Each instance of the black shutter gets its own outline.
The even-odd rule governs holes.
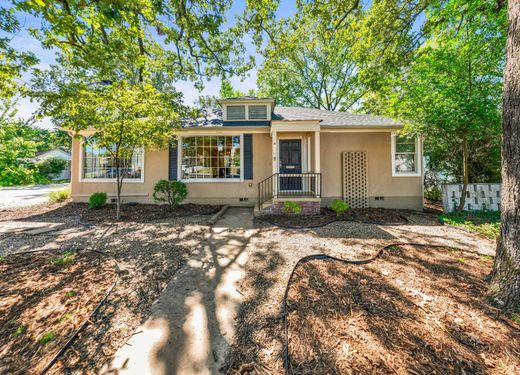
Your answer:
[[[252,134],[245,134],[243,135],[244,169],[244,179],[249,180],[253,179],[253,149]]]
[[[168,165],[169,173],[169,180],[177,180],[178,178],[177,172],[178,164],[178,141],[176,140],[171,142],[169,149],[169,167]]]

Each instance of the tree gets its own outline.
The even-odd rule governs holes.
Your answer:
[[[503,129],[502,138],[502,186],[501,209],[501,225],[500,236],[497,243],[496,254],[490,284],[490,295],[500,306],[515,311],[520,309],[520,38],[520,0],[509,0],[508,9],[508,27],[506,50],[506,64],[504,80],[503,116],[502,125]]]
[[[407,122],[407,132],[416,135],[424,134],[435,143],[434,148],[442,147],[450,158],[459,153],[460,157],[463,187],[458,210],[464,209],[467,189],[470,174],[469,170],[471,155],[477,152],[477,145],[486,144],[490,139],[496,149],[499,142],[500,110],[503,63],[502,44],[505,34],[505,19],[503,11],[496,12],[492,9],[485,11],[480,9],[477,13],[463,6],[460,8],[466,13],[454,12],[452,8],[443,26],[433,31],[430,38],[421,46],[413,63],[403,71],[405,77],[396,83],[388,104],[395,115]]]
[[[10,37],[0,37],[0,100],[10,99],[16,95],[22,87],[18,81],[21,77],[22,72],[26,70],[31,66],[37,63],[37,60],[33,53],[19,51],[10,45]],[[0,6],[0,30],[3,31],[8,35],[19,31],[20,27],[20,22],[16,19],[14,9],[7,9]]]
[[[345,12],[322,12],[315,9],[314,4],[305,6],[302,1],[299,9],[293,17],[272,23],[267,44],[262,53],[265,60],[258,74],[258,85],[261,95],[274,97],[279,104],[289,106],[303,106],[329,110],[347,110],[356,106],[366,92],[366,88],[359,79],[359,75],[361,62],[356,60],[352,48],[356,40],[356,30],[365,12],[358,6],[359,0],[344,1]]]
[[[91,135],[86,141],[94,141],[97,147],[105,148],[115,164],[116,182],[116,220],[121,218],[121,193],[124,179],[128,172],[129,163],[137,147],[154,148],[162,148],[167,146],[172,136],[173,129],[178,126],[183,108],[179,103],[180,94],[174,91],[158,91],[149,81],[135,84],[124,81],[113,82],[107,86],[101,84],[89,86],[82,81],[71,83],[67,81],[54,85],[52,90],[45,84],[35,86],[34,90],[41,86],[41,90],[32,93],[41,100],[41,113],[52,117],[58,126],[71,132],[77,137],[89,131]]]

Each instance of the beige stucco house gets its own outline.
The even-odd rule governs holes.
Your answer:
[[[132,158],[123,188],[122,200],[153,203],[153,187],[160,179],[181,180],[187,184],[189,194],[186,202],[253,206],[265,210],[276,210],[287,200],[300,201],[307,213],[336,199],[344,199],[353,207],[371,207],[423,209],[423,188],[422,143],[420,139],[408,139],[398,136],[403,124],[385,117],[304,108],[280,107],[270,98],[239,97],[219,100],[221,108],[213,110],[203,118],[187,122],[176,133],[177,138],[168,150],[139,150]],[[73,140],[71,188],[73,201],[86,201],[93,192],[104,191],[111,196],[115,195],[114,171],[111,160],[99,149],[80,140]]]

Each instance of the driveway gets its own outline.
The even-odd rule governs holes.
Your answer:
[[[12,187],[0,188],[0,209],[20,207],[28,206],[40,204],[48,202],[48,193],[54,190],[60,190],[69,187],[70,183],[63,183],[59,184],[39,185]]]

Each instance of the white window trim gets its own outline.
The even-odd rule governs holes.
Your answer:
[[[415,137],[415,145],[416,153],[415,151],[416,159],[416,172],[396,172],[395,168],[396,166],[395,160],[396,148],[396,140],[399,133],[391,132],[391,159],[392,177],[417,177],[422,175],[422,146],[420,141],[420,137]]]
[[[181,136],[178,137],[178,144],[177,167],[177,172],[178,180],[186,184],[193,183],[238,183],[244,181],[244,164],[243,133],[238,133],[220,134],[212,133],[212,134]],[[199,137],[202,136],[240,136],[240,178],[209,178],[187,179],[178,179],[182,174],[182,166],[183,148],[182,146],[183,142],[183,138]]]
[[[81,183],[104,183],[102,182],[116,183],[118,179],[114,178],[83,178],[84,168],[84,142],[85,144],[84,137],[80,142],[80,151],[79,149],[80,156],[80,160],[79,177],[78,181]],[[146,154],[144,146],[140,146],[143,152],[143,168],[140,179],[131,179],[123,178],[123,184],[128,183],[144,183],[145,179],[145,160]]]

